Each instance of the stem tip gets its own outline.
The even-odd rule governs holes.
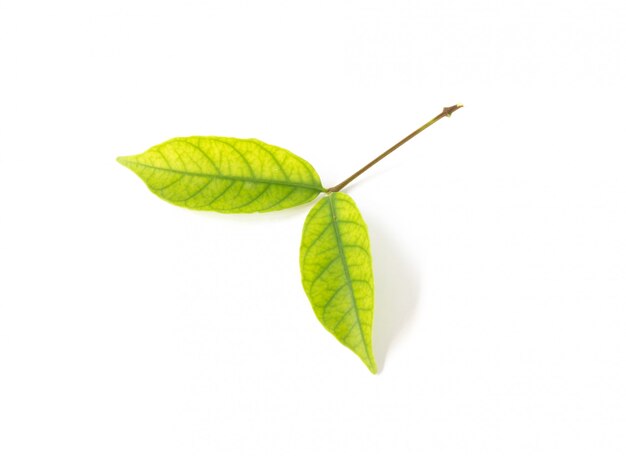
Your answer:
[[[448,117],[449,117],[457,110],[463,107],[463,105],[461,104],[457,104],[452,106],[443,108],[442,114]]]

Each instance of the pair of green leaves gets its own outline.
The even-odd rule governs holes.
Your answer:
[[[249,213],[281,210],[309,202],[327,191],[322,185],[318,174],[308,162],[286,150],[254,139],[240,139],[220,137],[187,137],[172,139],[139,155],[118,158],[119,162],[136,173],[157,196],[173,204],[191,209],[215,211],[225,213]],[[352,198],[342,192],[331,192],[324,195],[310,211],[304,223],[300,252],[302,284],[317,317],[324,327],[340,341],[358,355],[372,373],[377,371],[371,340],[374,304],[374,285],[369,240],[366,224]]]

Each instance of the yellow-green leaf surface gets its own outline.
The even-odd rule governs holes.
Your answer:
[[[371,339],[374,305],[374,283],[369,238],[366,225],[354,201],[345,193],[332,193],[319,201],[311,210],[306,219],[303,231],[300,254],[300,262],[303,286],[316,315],[324,327],[340,341],[359,356],[373,374],[377,369],[372,349]]]
[[[252,139],[241,139],[209,136],[203,137],[196,136],[173,139],[152,148],[142,154],[118,158],[119,162],[136,173],[157,196],[173,204],[191,209],[216,211],[226,213],[243,213],[273,211],[296,206],[313,200],[323,189],[318,174],[309,163],[287,150]]]

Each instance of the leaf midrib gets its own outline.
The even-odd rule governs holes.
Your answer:
[[[369,362],[372,367],[374,365],[368,345],[366,341],[360,319],[359,309],[356,303],[356,298],[354,294],[353,283],[348,266],[344,252],[344,248],[343,241],[339,232],[339,228],[336,209],[334,201],[335,193],[333,193],[328,197],[331,214],[331,222],[333,226],[338,249],[341,259],[345,276],[349,286],[350,294],[353,310],[354,311],[362,342]]]
[[[117,159],[123,165],[128,166],[128,164],[154,170],[179,174],[187,176],[207,178],[228,180],[278,185],[302,188],[314,190],[321,192],[326,190],[320,186],[311,184],[283,181],[253,177],[229,176],[231,175],[199,173],[179,170],[170,168],[164,168],[146,164],[126,159],[124,156]]]

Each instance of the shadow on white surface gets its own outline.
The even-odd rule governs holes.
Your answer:
[[[369,232],[372,251],[375,281],[375,307],[373,331],[373,348],[380,373],[384,370],[387,357],[394,343],[407,327],[409,322],[413,318],[417,308],[419,299],[419,275],[417,269],[407,258],[404,250],[389,231],[389,227],[383,227],[374,221],[368,223]]]

